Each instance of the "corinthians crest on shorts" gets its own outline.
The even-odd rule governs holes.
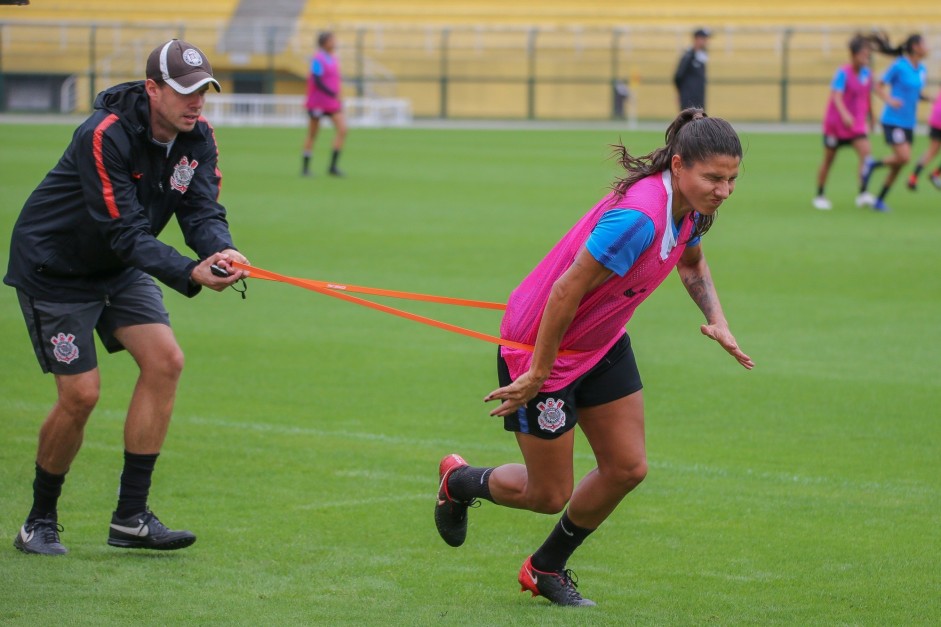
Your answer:
[[[553,433],[564,426],[566,423],[566,416],[563,410],[564,405],[564,401],[549,398],[544,402],[537,403],[537,407],[540,411],[538,418],[538,424],[541,429]]]
[[[54,346],[53,353],[57,361],[68,364],[79,357],[79,349],[74,343],[75,338],[73,334],[66,334],[61,332],[49,339]]]
[[[170,182],[171,188],[182,193],[186,192],[193,177],[198,163],[195,159],[191,163],[186,156],[183,156],[178,164],[174,167],[174,171],[170,178]]]

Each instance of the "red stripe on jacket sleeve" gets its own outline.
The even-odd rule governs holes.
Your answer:
[[[116,218],[120,217],[120,212],[117,205],[111,180],[104,162],[102,146],[104,133],[111,125],[119,119],[117,115],[112,114],[107,117],[96,127],[93,137],[93,155],[96,169],[98,173],[102,186],[102,195],[109,214],[112,218]]]
[[[216,154],[216,162],[215,173],[219,181],[215,200],[217,200],[221,194],[222,180],[222,173],[218,166],[219,154],[218,146],[215,135],[214,128],[204,116],[200,116],[199,120],[205,123],[210,131],[215,148]]]

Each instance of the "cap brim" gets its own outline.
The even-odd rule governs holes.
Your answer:
[[[192,84],[185,85],[174,79],[168,78],[164,81],[176,91],[181,94],[186,95],[193,93],[208,84],[212,84],[217,92],[221,92],[221,85],[210,74],[203,72],[195,72],[185,76],[187,84],[193,81]]]

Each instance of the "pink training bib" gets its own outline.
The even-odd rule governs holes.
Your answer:
[[[636,309],[662,282],[675,267],[695,226],[691,217],[684,219],[677,238],[670,223],[672,219],[672,177],[667,170],[640,180],[621,199],[612,193],[605,197],[570,230],[511,294],[501,326],[501,337],[527,344],[534,344],[541,319],[552,285],[571,265],[605,211],[618,208],[638,210],[650,217],[655,227],[655,240],[637,259],[629,271],[622,277],[615,275],[584,297],[571,324],[564,335],[560,348],[582,351],[576,354],[558,356],[548,379],[542,387],[543,392],[556,391],[570,384],[597,364],[604,355],[625,332],[624,328]],[[500,351],[514,380],[529,369],[533,353],[503,346]]]

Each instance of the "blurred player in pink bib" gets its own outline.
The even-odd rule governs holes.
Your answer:
[[[562,516],[542,546],[525,560],[518,575],[521,588],[563,607],[596,605],[577,591],[575,576],[565,567],[570,556],[647,475],[642,384],[625,326],[639,306],[675,268],[686,288],[707,319],[700,332],[717,342],[745,368],[753,368],[753,361],[739,348],[722,310],[700,242],[712,224],[719,208],[734,190],[742,155],[740,139],[728,121],[705,117],[700,109],[685,109],[666,131],[666,145],[644,157],[633,157],[622,146],[617,149],[626,175],[614,183],[613,190],[577,222],[510,295],[501,328],[501,337],[534,346],[534,352],[502,346],[498,356],[499,387],[484,398],[503,401],[490,415],[503,417],[505,430],[514,432],[525,463],[473,468],[457,454],[446,455],[440,462],[435,524],[446,544],[459,547],[466,539],[468,508],[480,498],[507,507]],[[598,465],[575,485],[573,462],[574,428],[581,427]]]
[[[922,171],[937,155],[941,147],[941,90],[936,97],[929,120],[929,146],[925,153],[920,157],[907,183],[908,188],[915,192],[917,188],[917,179]],[[935,188],[941,189],[941,163],[931,172],[930,179]]]
[[[813,207],[822,210],[832,209],[832,204],[825,194],[825,187],[829,172],[838,150],[845,146],[852,146],[859,157],[859,171],[861,171],[871,153],[871,145],[867,134],[872,124],[871,94],[874,90],[885,100],[885,95],[873,82],[870,67],[872,41],[859,34],[849,41],[850,62],[837,70],[831,83],[831,92],[823,122],[824,158],[818,172],[817,183],[817,194],[813,201]],[[876,201],[862,187],[862,181],[860,177],[860,190],[856,202],[858,206],[871,205]]]
[[[328,173],[334,176],[343,176],[342,172],[338,169],[338,162],[347,132],[347,127],[340,97],[342,81],[338,60],[335,55],[336,39],[332,32],[323,32],[318,37],[318,51],[312,59],[309,73],[306,106],[309,118],[308,132],[304,147],[302,165],[302,175],[310,176],[310,164],[314,143],[319,129],[321,116],[331,117],[336,133],[334,139],[331,161]]]

